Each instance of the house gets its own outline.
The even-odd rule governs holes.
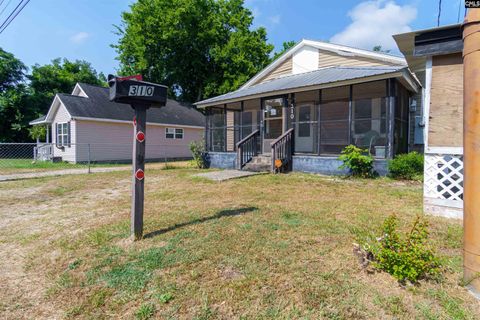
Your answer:
[[[133,126],[134,110],[128,105],[109,102],[109,88],[77,83],[71,94],[56,94],[48,113],[44,116],[29,123],[33,125],[46,125],[48,130],[53,133],[50,145],[50,134],[47,134],[47,143],[40,146],[37,154],[42,155],[43,159],[55,159],[74,163],[91,161],[104,162],[129,162],[132,158]],[[205,117],[192,106],[172,100],[168,100],[165,107],[159,108],[150,108],[147,113],[146,148],[146,160],[163,160],[169,158],[191,158],[189,147],[189,142],[203,139],[205,121]]]
[[[422,85],[422,91],[423,99],[418,100],[422,105],[423,115],[416,121],[425,127],[423,136],[415,137],[424,140],[425,156],[424,185],[424,211],[429,214],[458,218],[463,218],[463,56],[462,24],[457,24],[430,29],[415,31],[393,36],[405,57],[411,70],[416,74]]]
[[[344,147],[353,144],[368,149],[375,159],[375,169],[382,174],[386,174],[387,160],[398,154],[422,148],[422,141],[415,143],[413,131],[414,111],[411,107],[413,100],[421,90],[421,84],[408,69],[406,59],[384,53],[358,49],[319,41],[302,40],[235,91],[194,103],[197,107],[205,110],[207,118],[206,127],[206,138],[209,162],[212,167],[248,169],[256,169],[255,164],[265,163],[272,172],[289,170],[329,174],[345,173],[337,168],[342,164],[337,158]]]

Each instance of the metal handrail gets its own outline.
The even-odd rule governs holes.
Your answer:
[[[256,130],[250,134],[246,137],[237,143],[237,169],[240,170],[249,162],[253,159],[254,156],[258,155],[257,139],[260,134],[260,130]]]
[[[294,149],[294,130],[295,129],[291,128],[281,135],[281,136],[271,143],[271,156],[272,160],[271,165],[271,169],[272,173],[278,172],[282,172],[292,169],[292,164]],[[277,160],[281,161],[280,165],[276,165]]]

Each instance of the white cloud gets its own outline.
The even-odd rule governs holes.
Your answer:
[[[70,37],[70,41],[75,44],[81,44],[85,42],[90,36],[90,34],[86,32],[78,32]]]
[[[395,1],[375,0],[362,2],[353,8],[348,14],[352,21],[344,30],[334,36],[329,40],[333,43],[348,45],[371,50],[375,45],[381,45],[383,49],[396,50],[397,47],[391,35],[412,31],[409,24],[417,17],[417,10],[414,6],[406,5],[402,6],[395,3]]]
[[[274,25],[278,25],[281,21],[281,15],[273,15],[275,16],[270,16],[268,19],[271,24]]]

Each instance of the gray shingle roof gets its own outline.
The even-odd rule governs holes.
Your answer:
[[[121,120],[132,121],[134,114],[133,108],[126,104],[121,104],[109,101],[109,89],[107,88],[80,83],[79,85],[89,98],[67,94],[58,94],[60,99],[72,117],[82,117],[104,119]],[[147,113],[147,122],[170,124],[196,126],[205,126],[205,120],[204,115],[188,104],[181,103],[174,100],[168,99],[166,105],[161,108],[150,108]]]
[[[29,122],[30,125],[33,125],[39,123],[43,123],[45,121],[46,117],[46,115],[42,115],[42,116]]]
[[[313,71],[284,77],[255,85],[212,98],[194,103],[200,106],[205,104],[209,104],[256,95],[258,94],[273,93],[277,91],[333,83],[337,82],[393,73],[397,73],[408,68],[404,66],[382,66],[378,67],[330,67]]]

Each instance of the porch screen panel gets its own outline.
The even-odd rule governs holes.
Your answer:
[[[352,115],[351,138],[353,144],[364,149],[368,149],[373,156],[379,158],[385,158],[386,153],[387,135],[386,131],[387,125],[386,117],[387,103],[387,84],[385,80],[353,85],[352,89]]]
[[[408,137],[409,107],[409,103],[410,97],[408,92],[401,84],[397,82],[395,100],[395,107],[394,142],[394,155],[408,152]]]
[[[227,110],[226,113],[226,151],[231,152],[236,150],[236,144],[239,140],[239,134],[240,130],[239,125],[239,118],[241,111],[241,105],[240,101],[235,103],[231,103],[226,105]]]
[[[289,127],[294,127],[295,143],[295,152],[299,153],[316,154],[318,153],[318,141],[319,137],[318,132],[318,118],[319,96],[319,90],[308,91],[295,93],[294,99],[295,105],[294,110],[288,109],[289,113],[286,119],[291,120]]]
[[[339,154],[343,148],[349,144],[349,111],[350,87],[346,86],[342,87],[332,88],[322,90],[322,101],[320,107],[320,154]]]
[[[254,131],[260,128],[260,123],[261,115],[260,111],[261,107],[260,103],[260,99],[250,100],[244,101],[244,109],[239,116],[240,120],[240,139],[243,139]]]
[[[223,108],[211,108],[209,111],[208,119],[209,135],[209,147],[210,151],[219,152],[223,152],[227,150],[225,150],[226,142],[226,121],[225,112]]]

